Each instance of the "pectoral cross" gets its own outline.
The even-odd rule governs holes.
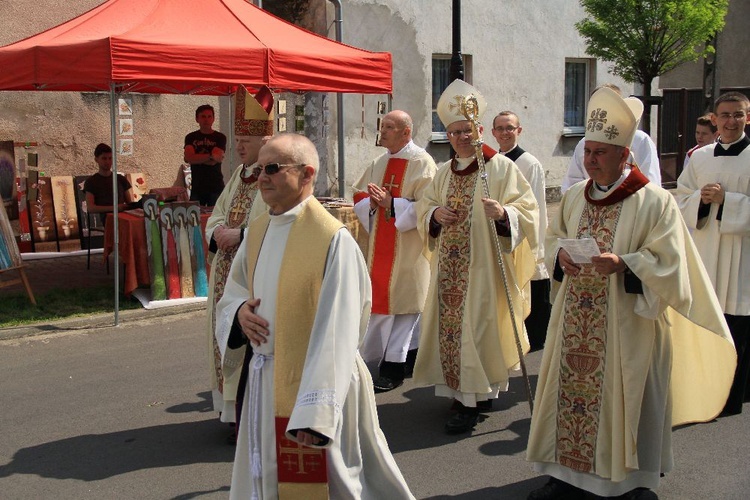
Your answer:
[[[235,204],[230,213],[229,222],[235,224],[242,222],[242,219],[244,219],[245,213],[245,209],[239,204]]]
[[[401,184],[395,184],[395,174],[392,174],[389,182],[383,185],[383,188],[388,190],[390,194],[393,188],[399,188]]]
[[[449,204],[452,209],[457,211],[461,201],[462,201],[462,198],[455,195],[451,195],[448,199]]]
[[[322,464],[316,458],[321,456],[321,450],[302,446],[302,445],[283,438],[282,443],[279,447],[280,454],[284,456],[283,464],[287,466],[288,470],[294,471],[297,474],[306,474],[309,472],[305,470],[305,464],[314,472],[317,467]],[[305,456],[309,456],[307,462],[305,462]],[[289,446],[284,446],[284,443],[289,443]]]

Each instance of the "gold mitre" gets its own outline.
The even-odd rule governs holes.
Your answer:
[[[622,98],[618,92],[606,87],[602,87],[591,96],[588,105],[588,117],[586,125],[585,140],[626,147],[630,147],[644,108],[643,104],[639,99],[632,97]]]
[[[266,86],[261,87],[255,97],[250,96],[244,86],[240,85],[235,95],[235,109],[234,132],[235,136],[266,136],[273,135],[274,117],[274,99],[271,90]]]
[[[460,79],[456,79],[447,87],[440,97],[437,106],[437,113],[441,121],[446,128],[453,123],[459,121],[467,120],[464,110],[467,103],[472,107],[473,103],[471,97],[475,98],[476,108],[472,112],[475,116],[477,121],[480,120],[487,107],[486,99],[471,85]]]

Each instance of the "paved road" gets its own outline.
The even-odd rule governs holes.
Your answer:
[[[154,318],[113,327],[86,329],[0,341],[0,499],[210,499],[227,498],[234,449],[223,443],[228,430],[216,421],[210,409],[202,326],[203,312],[194,310],[180,317]],[[528,408],[520,381],[514,378],[510,390],[470,437],[456,438],[441,433],[448,401],[434,397],[430,388],[415,388],[408,382],[399,390],[378,396],[380,422],[397,460],[416,497],[434,499],[520,499],[545,481],[535,475],[523,457],[529,428]],[[743,415],[704,425],[687,426],[674,432],[676,471],[666,477],[658,491],[661,499],[742,499],[750,486],[747,461],[750,456],[750,404]],[[529,355],[529,371],[536,375],[541,352]]]

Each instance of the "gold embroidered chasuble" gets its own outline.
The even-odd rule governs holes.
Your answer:
[[[228,421],[234,421],[234,412],[233,405],[239,381],[240,367],[244,354],[244,348],[232,353],[222,370],[221,354],[215,338],[216,321],[215,312],[216,305],[223,295],[226,281],[237,247],[227,250],[218,249],[211,261],[207,304],[208,321],[207,332],[208,348],[211,377],[211,388],[220,392],[225,401],[224,408],[214,408],[232,417]],[[221,225],[231,229],[247,226],[251,218],[260,214],[262,210],[252,211],[258,190],[257,178],[251,174],[252,166],[240,165],[233,173],[217,201],[206,225],[206,239],[210,241],[214,230]],[[261,199],[259,204],[264,206]]]
[[[379,207],[369,232],[367,262],[373,283],[373,313],[390,315],[422,313],[429,282],[429,263],[422,255],[422,240],[416,228],[405,231],[397,228],[395,214],[386,214],[383,208]],[[374,160],[353,186],[355,204],[368,197],[367,184],[373,183],[390,190],[393,197],[417,202],[437,171],[433,159],[426,151],[410,143],[403,151],[393,155],[385,154]],[[373,266],[377,257],[381,257],[379,265]]]
[[[592,472],[599,423],[598,415],[601,408],[606,359],[607,329],[608,283],[610,276],[597,273],[592,266],[584,266],[576,279],[570,281],[566,292],[564,309],[571,312],[563,319],[560,364],[560,384],[557,414],[557,450],[559,463],[577,471]],[[599,206],[589,205],[581,218],[576,234],[577,238],[594,237],[602,253],[611,253],[613,240],[622,207],[622,202],[611,205]]]
[[[417,207],[419,230],[425,241],[425,253],[431,256],[431,280],[424,311],[419,353],[414,374],[415,383],[436,386],[439,395],[450,394],[470,406],[495,395],[498,390],[506,390],[510,370],[519,364],[506,296],[504,292],[492,233],[481,200],[484,196],[482,182],[474,166],[459,172],[448,162],[441,166]],[[507,275],[524,353],[529,349],[523,323],[529,307],[528,285],[535,268],[534,248],[537,244],[538,207],[530,187],[514,163],[485,147],[486,172],[491,197],[501,203],[508,213],[512,237],[500,237]],[[429,236],[429,221],[433,211],[440,206],[456,208],[461,218],[457,226],[442,228],[437,238]]]
[[[554,304],[540,371],[527,453],[528,460],[544,464],[557,464],[565,469],[583,474],[580,485],[586,484],[586,473],[615,482],[625,481],[632,471],[652,473],[658,483],[658,475],[670,466],[658,458],[671,455],[671,449],[664,451],[659,443],[639,443],[639,426],[643,420],[658,428],[658,418],[670,418],[673,424],[711,420],[721,411],[732,380],[736,358],[726,324],[704,268],[671,194],[647,181],[636,168],[616,191],[603,200],[593,201],[586,194],[592,183],[580,183],[567,191],[556,214],[550,222],[546,243],[547,267],[554,270],[559,238],[594,237],[602,250],[618,255],[643,285],[644,294],[625,293],[623,274],[601,276],[586,264],[576,278],[565,275],[561,283],[553,279]],[[664,404],[670,405],[665,413],[643,402],[649,375],[665,382]],[[639,453],[650,453],[657,470],[641,470]],[[671,361],[657,362],[657,352],[671,351]],[[568,480],[570,473],[561,473]]]
[[[325,269],[325,263],[331,242],[337,231],[344,227],[342,223],[329,214],[316,199],[310,198],[293,224],[289,234],[280,271],[276,305],[274,351],[274,403],[279,499],[328,499],[325,449],[306,447],[286,437],[286,430],[289,418],[298,400],[298,393],[301,382]],[[249,297],[254,297],[253,288],[254,274],[264,235],[271,220],[267,213],[257,218],[250,227],[247,255]]]

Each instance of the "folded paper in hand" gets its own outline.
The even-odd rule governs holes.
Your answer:
[[[591,257],[600,255],[600,251],[597,242],[592,238],[568,239],[558,238],[558,245],[568,253],[572,261],[577,264],[586,264],[591,263]]]

